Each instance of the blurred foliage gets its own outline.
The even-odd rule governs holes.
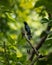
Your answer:
[[[31,48],[28,44],[24,37],[22,37],[22,33],[21,32],[22,28],[24,28],[24,26],[23,21],[27,21],[27,22],[29,25],[31,29],[32,34],[32,38],[31,42],[35,44],[36,46],[35,42],[39,42],[40,38],[41,32],[45,30],[47,26],[47,23],[49,23],[48,16],[49,11],[52,15],[52,0],[0,0],[0,65],[28,65],[26,64],[30,62],[27,61],[27,54],[28,56],[27,51],[27,49],[31,49]],[[51,32],[48,36],[48,37],[45,42],[43,46],[41,47],[40,52],[43,54],[47,54],[52,51],[52,34]],[[36,65],[43,65],[43,64],[47,65],[51,65],[52,63],[52,55],[50,55],[50,58],[48,57],[47,61],[43,60],[38,61]],[[52,26],[52,20],[50,20],[50,24],[48,25]],[[5,46],[4,44],[5,41]],[[51,30],[52,32],[52,29]]]

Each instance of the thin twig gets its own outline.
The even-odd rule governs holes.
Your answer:
[[[37,48],[34,48],[34,47],[28,38],[27,39],[26,33],[24,29],[22,29],[22,36],[23,34],[25,38],[28,43],[34,51],[37,56],[39,56],[39,52],[35,49]]]
[[[34,65],[35,62],[38,61],[39,57],[38,55],[31,63],[30,65]]]
[[[30,41],[31,40],[27,40],[29,39],[25,36],[25,37],[27,41],[34,51],[37,56],[39,56],[39,52],[35,49],[37,48],[34,48],[34,47]]]

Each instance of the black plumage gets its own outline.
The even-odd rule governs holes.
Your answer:
[[[31,33],[29,25],[27,24],[28,23],[24,21],[25,30],[27,33],[28,39],[30,40],[32,36],[31,37]]]

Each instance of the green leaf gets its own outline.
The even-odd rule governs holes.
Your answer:
[[[44,18],[42,18],[41,21],[41,23],[48,23],[50,21],[48,19]]]
[[[47,65],[47,63],[45,59],[37,61],[37,65]]]
[[[40,36],[40,38],[41,38],[47,34],[44,30]]]
[[[52,6],[51,8],[52,4],[52,0],[38,0],[35,6],[35,8],[42,6],[44,6],[45,7],[47,11],[52,13]]]
[[[52,27],[52,20],[50,20],[49,25],[50,26]]]
[[[45,42],[44,45],[44,49],[45,49],[49,50],[52,46],[52,38],[48,38]]]
[[[50,55],[47,56],[48,60],[47,58],[47,64],[52,65],[52,52],[48,54]]]

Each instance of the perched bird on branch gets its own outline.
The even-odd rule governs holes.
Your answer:
[[[30,28],[26,21],[24,21],[25,30],[27,34],[27,36],[29,40],[32,38]]]

